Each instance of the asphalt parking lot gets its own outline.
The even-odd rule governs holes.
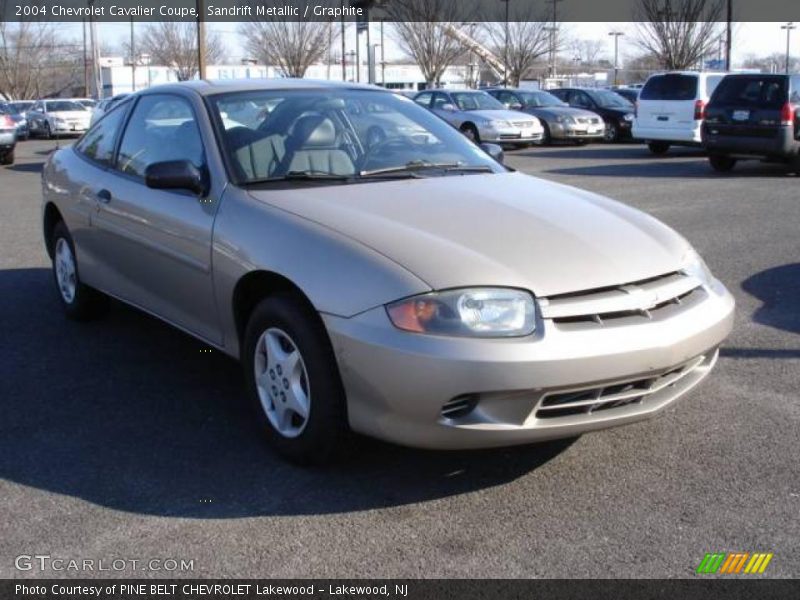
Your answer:
[[[115,303],[105,320],[88,324],[70,323],[60,314],[41,238],[39,172],[53,141],[32,141],[19,144],[17,165],[0,169],[0,513],[0,577],[80,576],[80,572],[16,571],[15,556],[41,554],[70,559],[194,559],[193,572],[100,572],[97,576],[425,577],[690,577],[707,551],[773,552],[765,577],[800,576],[800,240],[800,179],[778,166],[747,162],[728,175],[714,174],[699,151],[677,149],[658,159],[640,145],[533,148],[507,154],[507,163],[522,171],[605,194],[642,209],[674,227],[691,241],[738,301],[736,324],[713,375],[658,419],[553,444],[481,452],[431,453],[364,441],[359,454],[347,463],[321,470],[301,470],[280,461],[263,448],[243,401],[239,365],[193,339],[134,310]]]

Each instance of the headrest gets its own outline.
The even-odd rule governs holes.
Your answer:
[[[292,137],[294,142],[294,146],[298,148],[329,147],[335,146],[336,138],[336,131],[333,122],[329,119],[320,115],[312,115],[302,117],[296,122],[293,128]]]

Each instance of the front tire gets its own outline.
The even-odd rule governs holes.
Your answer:
[[[242,358],[248,394],[260,428],[270,446],[289,461],[304,465],[326,463],[341,455],[347,447],[349,438],[345,395],[332,347],[319,316],[298,295],[280,294],[264,299],[254,310],[246,327]]]
[[[74,246],[71,236],[64,222],[58,222],[54,228],[52,236],[52,269],[57,292],[63,309],[68,318],[78,321],[87,321],[101,316],[106,310],[108,303],[108,297],[96,290],[82,283],[80,279]]]
[[[3,154],[0,160],[0,164],[5,165],[13,165],[15,161],[15,151],[16,150],[12,149]]]
[[[53,135],[49,122],[46,121],[44,124],[44,134],[45,138],[49,139],[53,139]]]
[[[734,167],[737,161],[738,160],[729,156],[711,154],[708,158],[710,166],[717,172],[730,172]]]
[[[666,154],[670,147],[670,143],[661,141],[652,141],[648,143],[648,147],[651,153],[655,155],[661,155]]]
[[[542,121],[543,131],[543,135],[541,141],[541,145],[548,146],[552,144],[552,137],[550,129],[548,124],[544,121]]]
[[[604,141],[608,143],[614,143],[618,141],[619,137],[619,130],[618,125],[612,122],[607,122],[604,134]]]

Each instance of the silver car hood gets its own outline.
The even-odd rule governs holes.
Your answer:
[[[602,196],[517,173],[438,177],[322,187],[310,186],[289,189],[252,191],[252,195],[262,201],[335,230],[375,250],[408,269],[434,289],[475,285],[520,287],[545,296],[627,283],[678,270],[690,246],[680,235],[650,216]]]
[[[533,107],[530,109],[531,113],[535,115],[539,114],[557,116],[584,117],[587,118],[594,118],[598,117],[598,114],[587,110],[566,106],[550,106],[546,107]]]

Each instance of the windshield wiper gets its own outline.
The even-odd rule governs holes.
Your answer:
[[[293,181],[346,181],[350,180],[354,177],[350,175],[342,175],[321,171],[306,170],[304,171],[291,171],[282,176],[254,179],[245,181],[243,185],[249,185],[278,182]]]
[[[361,171],[359,174],[362,178],[387,174],[398,174],[405,173],[411,176],[416,176],[416,172],[426,170],[442,170],[446,172],[493,172],[493,169],[487,165],[467,165],[460,162],[444,163],[433,163],[425,161],[417,160],[401,165],[371,170]]]

